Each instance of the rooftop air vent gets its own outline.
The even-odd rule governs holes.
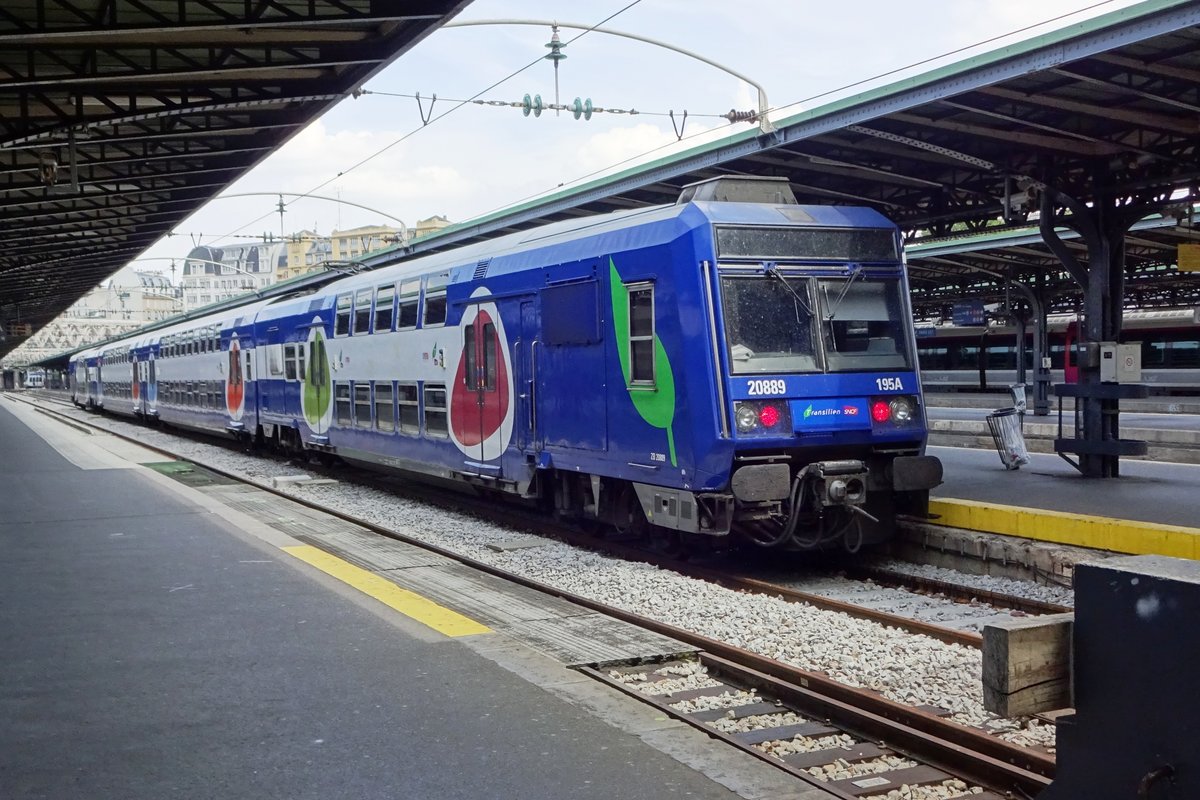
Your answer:
[[[698,201],[744,202],[783,205],[799,205],[787,178],[774,177],[726,176],[709,179],[684,186],[676,204]]]

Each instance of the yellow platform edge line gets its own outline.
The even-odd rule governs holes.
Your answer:
[[[930,513],[938,516],[935,522],[951,527],[1131,554],[1155,554],[1188,559],[1200,559],[1200,529],[1195,528],[1058,511],[1028,508],[953,498],[939,498],[930,500]]]
[[[458,637],[488,633],[492,630],[480,623],[393,583],[367,570],[358,567],[313,546],[300,545],[280,548],[285,552],[388,606],[396,611],[449,637]]]

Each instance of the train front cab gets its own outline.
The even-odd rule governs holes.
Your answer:
[[[929,489],[941,482],[941,462],[923,453],[927,436],[906,280],[896,228],[872,211],[848,210],[854,225],[837,229],[716,227],[717,268],[714,316],[724,388],[720,425],[734,443],[729,488],[733,501],[730,527],[758,544],[808,550],[842,547],[853,551],[891,536],[896,512],[925,513]]]

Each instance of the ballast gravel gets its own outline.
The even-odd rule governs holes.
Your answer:
[[[892,559],[883,559],[873,562],[874,566],[887,570],[993,592],[1000,594],[1068,606],[1074,606],[1074,593],[1072,588],[1059,585],[985,575],[971,575],[943,567],[899,561]]]
[[[942,642],[869,621],[768,596],[739,593],[647,565],[610,558],[550,540],[543,546],[498,552],[491,547],[527,533],[357,484],[314,485],[286,485],[282,490],[322,506],[347,513],[398,532],[591,599],[641,614],[809,670],[823,673],[847,685],[874,690],[892,700],[912,705],[930,705],[947,709],[958,723],[997,730],[1002,738],[1054,749],[1054,728],[1029,719],[999,720],[982,706],[981,655],[977,649]],[[304,471],[302,466],[253,456],[116,420],[87,415],[86,419],[228,472],[260,481]]]

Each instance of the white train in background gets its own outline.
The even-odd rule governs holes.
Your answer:
[[[949,325],[917,326],[918,359],[924,388],[928,391],[983,391],[1003,389],[1017,381],[1017,328],[1011,325],[963,327]],[[1142,348],[1142,383],[1147,384],[1154,394],[1200,394],[1200,308],[1125,311],[1121,342],[1140,343]],[[1076,368],[1077,318],[1072,314],[1050,315],[1048,322],[1048,340],[1053,384],[1069,381]],[[1026,329],[1026,350],[1027,383],[1032,379],[1032,325]]]

